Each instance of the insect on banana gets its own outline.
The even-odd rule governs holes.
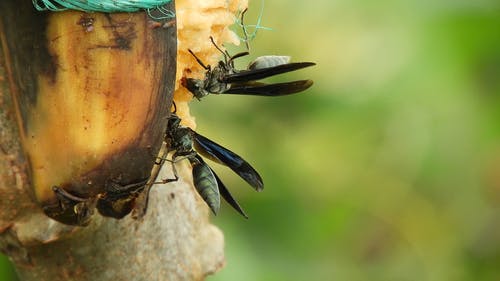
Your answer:
[[[142,193],[146,196],[146,199],[140,201],[146,202],[143,206],[143,209],[137,208],[136,217],[141,217],[146,213],[147,203],[147,196],[152,185],[156,183],[165,183],[178,180],[178,178],[175,168],[175,163],[186,159],[190,162],[192,169],[193,182],[197,191],[210,208],[214,214],[217,214],[220,208],[220,195],[228,203],[239,213],[247,219],[247,216],[241,207],[217,175],[207,164],[203,159],[201,155],[213,161],[226,166],[231,169],[257,191],[263,191],[263,182],[261,177],[255,169],[247,162],[238,155],[194,131],[188,127],[181,125],[181,119],[174,113],[169,117],[163,150],[164,152],[158,159],[156,163],[157,168],[155,174],[152,174],[151,179]],[[161,167],[166,161],[172,163],[174,175],[174,178],[156,182],[154,180],[157,176]],[[172,152],[171,160],[167,160],[167,155]]]
[[[46,215],[64,224],[84,226],[88,224],[96,208],[102,215],[117,218],[125,217],[134,208],[136,198],[143,190],[162,144],[175,83],[176,53],[176,27],[158,28],[150,27],[151,18],[146,11],[130,13],[87,13],[78,11],[40,12],[34,9],[31,1],[2,1],[0,3],[0,29],[2,50],[5,55],[5,64],[9,74],[6,80],[10,83],[22,143],[34,197]],[[172,11],[176,11],[172,0],[166,7]],[[41,0],[36,3],[53,3]]]

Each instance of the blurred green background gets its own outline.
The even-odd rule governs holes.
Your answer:
[[[304,1],[268,0],[265,4],[262,24],[274,31],[261,30],[251,45],[252,59],[259,55],[280,54],[291,55],[295,61],[316,61],[318,66],[277,77],[274,81],[310,78],[315,80],[314,87],[302,94],[278,98],[215,96],[191,104],[197,119],[199,132],[230,148],[254,165],[262,174],[266,187],[264,193],[256,194],[229,170],[213,165],[250,216],[249,220],[243,219],[226,204],[213,222],[225,232],[227,266],[208,280],[215,281],[396,280],[500,280],[500,0],[454,1],[366,1],[326,0]],[[261,1],[252,0],[247,19],[248,24],[257,21]],[[0,280],[12,280],[6,259],[1,257]],[[247,64],[241,59],[241,68]]]
[[[261,30],[251,45],[252,58],[268,54],[289,54],[296,61],[316,61],[318,66],[278,77],[276,81],[311,78],[316,82],[309,91],[294,96],[271,98],[230,96],[210,97],[193,105],[199,131],[242,155],[260,171],[265,181],[265,191],[260,194],[255,193],[229,170],[217,169],[250,216],[249,220],[240,219],[227,205],[223,206],[221,215],[213,220],[226,234],[227,266],[209,280],[213,281],[406,280],[500,280],[500,1],[367,1],[326,0],[304,1],[268,0],[265,4],[262,24],[274,31]],[[247,24],[256,22],[261,4],[260,0],[251,0]]]

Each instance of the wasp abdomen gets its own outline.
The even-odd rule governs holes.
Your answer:
[[[203,160],[196,158],[190,159],[192,165],[193,181],[195,187],[204,200],[208,205],[214,214],[217,214],[220,208],[220,196],[218,187],[216,179],[208,165],[206,163],[202,162]]]

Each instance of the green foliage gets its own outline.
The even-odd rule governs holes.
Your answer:
[[[0,254],[0,280],[5,281],[17,281],[17,277],[16,277],[13,269],[9,260],[4,256]]]

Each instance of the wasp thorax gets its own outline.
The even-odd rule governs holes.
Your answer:
[[[176,155],[184,155],[189,154],[192,150],[193,141],[192,136],[190,133],[190,129],[186,127],[180,127],[176,129],[178,130],[173,131],[171,135],[171,149],[176,151]]]

